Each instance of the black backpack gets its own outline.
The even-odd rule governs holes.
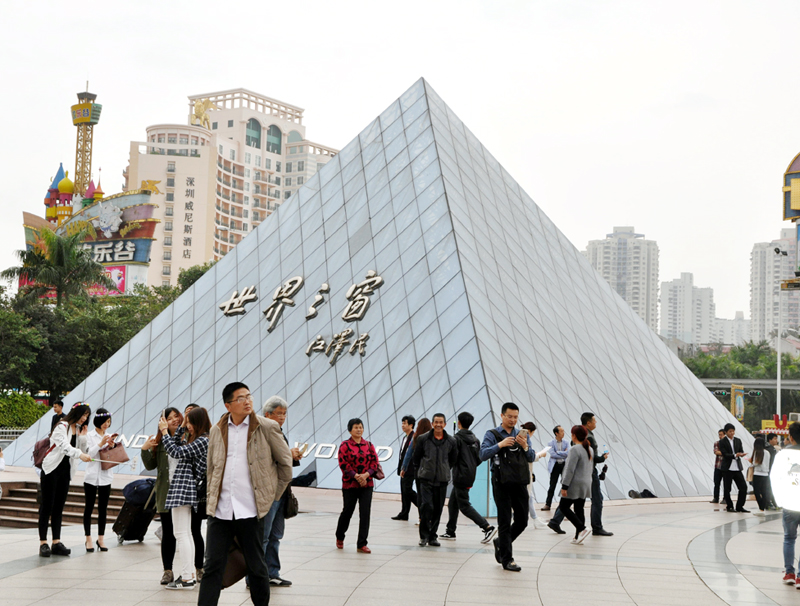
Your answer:
[[[497,455],[499,461],[499,465],[493,468],[496,478],[500,484],[517,484],[528,485],[531,481],[531,473],[528,460],[523,449],[517,445],[500,449]],[[496,430],[492,429],[498,443],[505,438]]]

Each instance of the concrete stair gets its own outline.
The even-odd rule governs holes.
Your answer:
[[[37,528],[39,508],[37,502],[37,482],[25,482],[2,482],[3,494],[0,504],[0,526],[19,528]],[[71,485],[63,513],[63,525],[83,524],[84,494],[82,485]],[[114,522],[124,503],[124,498],[121,489],[112,488],[108,506],[107,523],[110,529]],[[95,503],[93,523],[97,523],[97,507]]]

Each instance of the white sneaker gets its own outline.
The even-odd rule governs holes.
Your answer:
[[[579,533],[578,537],[575,541],[576,544],[582,544],[587,536],[590,534],[591,530],[587,527]]]
[[[547,528],[547,524],[546,523],[542,521],[537,517],[537,518],[533,519],[533,528],[536,529],[542,529]]]

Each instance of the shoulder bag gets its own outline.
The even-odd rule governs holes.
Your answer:
[[[752,466],[747,469],[746,476],[746,481],[749,482],[753,482],[754,478],[754,466]]]
[[[381,480],[385,479],[385,474],[383,469],[377,456],[377,452],[372,443],[370,443],[370,447],[372,451],[375,455],[377,464],[377,468],[376,472],[373,476],[373,480]]]
[[[284,518],[289,519],[297,516],[299,512],[299,504],[296,496],[292,493],[291,485],[286,488],[286,500],[284,504]]]

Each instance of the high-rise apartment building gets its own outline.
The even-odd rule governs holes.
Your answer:
[[[235,89],[189,97],[190,116],[187,125],[159,124],[148,127],[146,141],[131,142],[129,165],[125,172],[125,190],[148,189],[157,208],[152,216],[161,220],[154,236],[148,280],[149,285],[175,285],[180,270],[224,256],[336,154],[338,150],[308,141],[303,123],[303,109],[244,89]]]
[[[633,226],[613,227],[613,233],[607,235],[605,239],[590,241],[584,254],[594,268],[646,323],[655,333],[658,329],[659,250],[656,241],[644,239],[644,235],[636,233]]]
[[[674,338],[689,344],[697,345],[715,342],[715,307],[712,288],[701,288],[693,286],[693,273],[681,273],[680,278],[661,283],[661,326],[660,335],[668,339]]]
[[[751,340],[751,324],[750,320],[744,318],[744,313],[741,311],[736,311],[734,319],[715,318],[715,333],[712,337],[712,342],[727,345],[741,346],[746,342]]]
[[[755,243],[751,254],[750,299],[751,315],[751,338],[755,343],[767,339],[775,348],[778,323],[779,303],[783,330],[788,328],[797,329],[800,322],[800,297],[796,291],[786,291],[780,293],[780,281],[794,278],[794,271],[797,266],[796,233],[794,228],[781,229],[780,238],[767,243]]]

